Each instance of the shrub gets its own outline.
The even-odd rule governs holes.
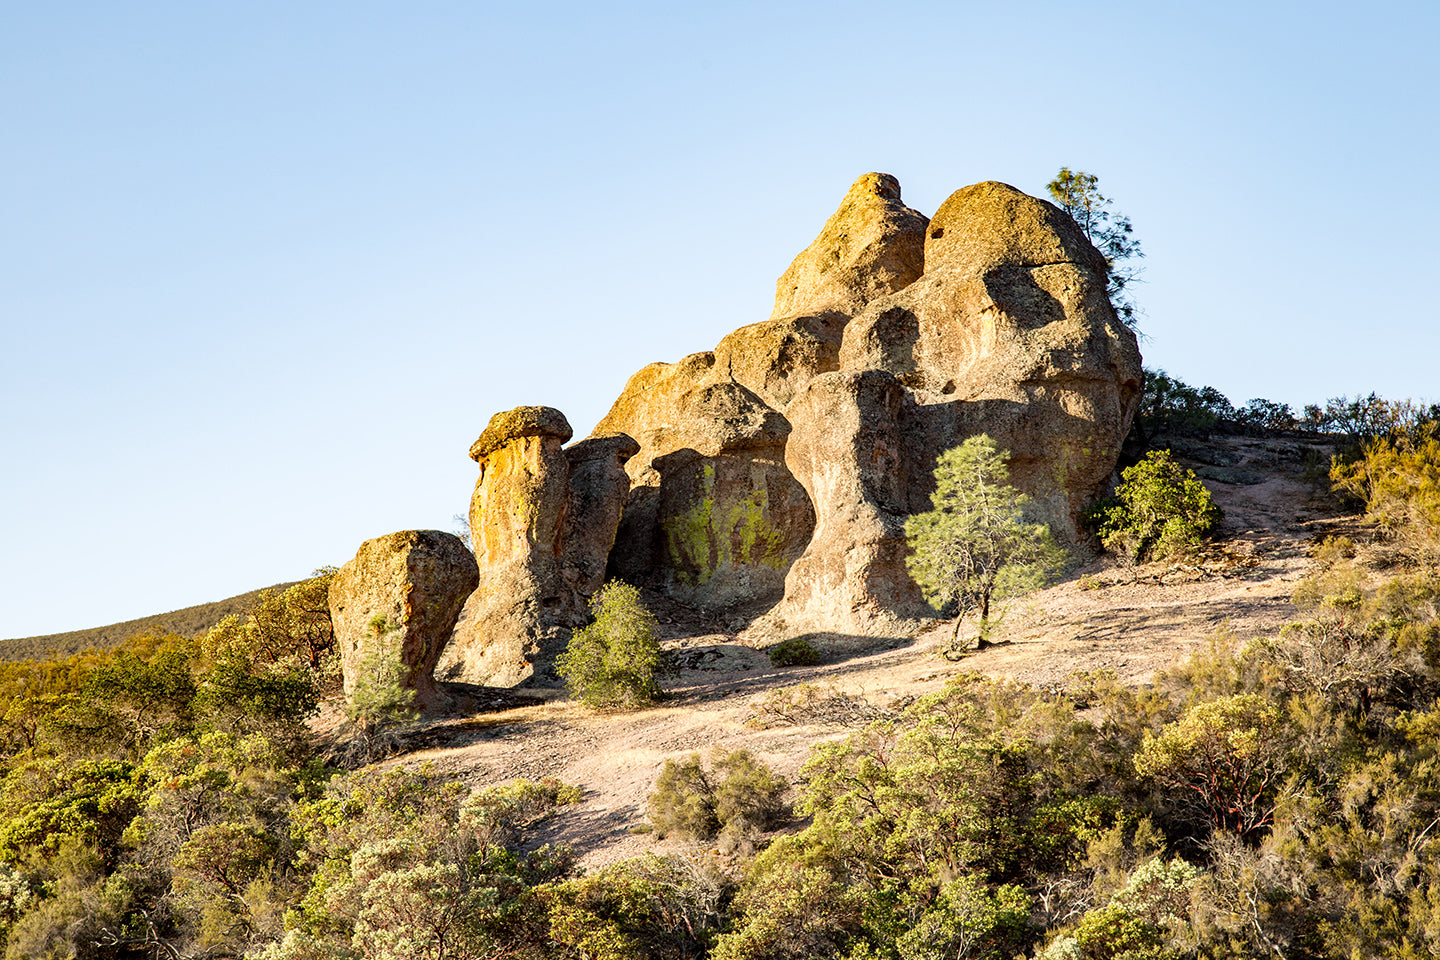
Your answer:
[[[618,581],[609,581],[591,600],[591,609],[595,619],[590,626],[575,631],[565,651],[556,661],[556,671],[566,682],[571,694],[591,708],[618,708],[638,706],[655,701],[661,695],[655,676],[661,661],[657,618],[643,605],[637,587]]]
[[[781,642],[770,649],[769,656],[772,665],[779,667],[816,665],[821,661],[821,656],[812,644],[803,638],[791,638]]]
[[[1208,491],[1192,472],[1175,461],[1169,451],[1150,452],[1143,461],[1122,471],[1122,483],[1116,492],[1117,503],[1103,510],[1098,532],[1105,549],[1123,554],[1132,562],[1190,555],[1198,551],[1204,537],[1211,532],[1223,515]]]
[[[679,762],[667,760],[649,800],[650,818],[660,834],[676,833],[702,840],[712,839],[723,832],[736,835],[752,828],[769,829],[788,817],[789,809],[783,799],[789,784],[744,749],[724,754],[718,748],[711,754],[709,770],[696,752]]]

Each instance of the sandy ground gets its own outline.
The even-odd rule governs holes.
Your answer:
[[[544,840],[571,844],[589,869],[649,851],[674,852],[688,849],[644,832],[646,799],[665,760],[716,747],[748,749],[793,781],[814,742],[845,736],[854,724],[815,722],[758,728],[752,721],[759,701],[774,690],[804,683],[820,683],[884,708],[939,689],[948,678],[968,670],[1045,686],[1061,684],[1074,671],[1109,668],[1129,684],[1142,685],[1223,631],[1242,639],[1274,632],[1294,614],[1290,594],[1309,568],[1308,547],[1325,535],[1352,526],[1305,481],[1295,443],[1229,438],[1185,450],[1189,466],[1223,466],[1217,476],[1244,482],[1205,480],[1227,515],[1218,547],[1202,565],[1128,567],[1102,557],[1072,572],[1064,581],[1011,607],[1001,629],[1002,644],[953,663],[941,656],[952,627],[944,623],[914,638],[879,638],[866,649],[840,654],[815,667],[776,669],[765,653],[700,616],[677,608],[659,611],[668,635],[664,643],[686,665],[665,683],[669,699],[654,708],[622,714],[595,714],[565,699],[562,691],[536,691],[541,702],[433,725],[418,742],[428,745],[390,761],[407,765],[431,764],[433,769],[484,787],[520,777],[554,776],[584,789],[584,802],[551,822]]]

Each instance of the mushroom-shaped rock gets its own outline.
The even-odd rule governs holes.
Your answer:
[[[437,660],[467,597],[479,581],[474,558],[455,535],[432,530],[398,532],[363,542],[355,557],[340,568],[329,590],[329,606],[335,634],[341,653],[345,693],[352,693],[359,673],[382,659],[398,655],[404,667],[403,685],[416,691],[416,703],[424,710],[438,706],[441,699],[432,677]]]
[[[557,438],[562,445],[573,436],[572,428],[562,412],[555,408],[544,406],[522,406],[494,415],[483,432],[472,445],[469,452],[470,458],[479,462],[497,450],[518,439],[528,437],[546,437]]]
[[[922,274],[927,218],[902,203],[899,182],[890,174],[868,173],[856,180],[817,238],[799,254],[778,280],[772,319],[835,312],[851,317],[874,298],[902,289]]]
[[[561,575],[560,555],[570,497],[570,464],[561,447],[573,433],[562,412],[550,407],[522,407],[494,416],[470,451],[481,467],[470,508],[470,526],[480,583],[467,603],[438,671],[444,679],[509,686],[532,674],[537,656],[549,662],[564,646],[563,626],[569,622],[574,604]]]

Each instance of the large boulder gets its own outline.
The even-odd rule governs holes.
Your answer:
[[[570,499],[570,462],[561,448],[573,433],[563,413],[553,408],[530,405],[495,415],[469,452],[481,468],[469,510],[471,534],[480,581],[467,603],[439,669],[444,679],[510,686],[532,675],[537,660],[548,662],[563,649],[567,636],[563,630],[574,615],[574,599],[562,575],[562,540]]]
[[[927,221],[923,215],[901,203],[900,184],[892,175],[870,172],[857,179],[815,240],[796,258],[777,281],[775,302],[771,319],[833,312],[853,317],[868,301],[903,288],[922,274]]]
[[[986,432],[1009,452],[1013,482],[1037,500],[1041,513],[1062,540],[1077,543],[1083,509],[1109,480],[1138,401],[1142,365],[1134,333],[1118,319],[1106,295],[1106,263],[1069,216],[1055,206],[1002,183],[984,182],[956,191],[930,221],[923,276],[904,290],[875,301],[846,327],[839,358],[841,370],[884,370],[908,387],[916,405],[909,437],[914,483],[910,509],[926,509],[935,455],[972,434]]]
[[[343,683],[347,695],[353,692],[357,678],[371,656],[399,656],[404,668],[403,685],[416,691],[416,704],[423,709],[437,707],[442,699],[431,675],[464,603],[479,582],[474,557],[455,535],[433,530],[401,531],[364,542],[354,558],[340,568],[329,589],[329,607],[337,643],[341,652]]]
[[[733,379],[706,377],[686,390],[672,392],[673,405],[658,412],[655,428],[643,430],[651,456],[630,492],[610,563],[611,575],[663,589],[680,601],[712,609],[779,598],[784,571],[808,540],[815,520],[807,498],[784,464],[784,446],[791,427],[786,418]]]

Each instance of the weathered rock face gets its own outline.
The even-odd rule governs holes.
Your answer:
[[[627,434],[619,433],[593,437],[566,448],[564,453],[570,466],[569,503],[562,539],[561,574],[578,604],[589,598],[603,585],[607,561],[614,543],[630,484],[624,466],[639,450],[639,444]]]
[[[874,302],[846,328],[839,357],[841,370],[885,369],[909,388],[918,407],[909,443],[917,467],[911,510],[928,508],[929,474],[917,468],[968,436],[984,431],[1010,452],[1013,482],[1036,499],[1061,540],[1075,541],[1083,508],[1110,476],[1138,400],[1141,366],[1134,335],[1117,319],[1105,293],[1106,263],[1070,218],[1059,209],[1002,183],[986,182],[956,191],[930,221],[924,276],[903,291]]]
[[[859,178],[848,191],[838,210],[830,217],[818,237],[793,262],[777,281],[773,319],[833,312],[852,317],[869,301],[907,286],[922,274],[927,219],[902,203],[899,181],[887,174],[869,173]]]
[[[351,693],[367,655],[383,646],[382,655],[397,649],[406,670],[404,685],[416,691],[416,703],[424,710],[439,705],[440,696],[431,676],[466,598],[475,588],[479,577],[474,558],[457,537],[437,530],[404,531],[365,541],[354,558],[341,567],[329,590],[329,605],[336,638],[341,651],[345,693]]]
[[[910,511],[911,459],[905,430],[908,401],[904,387],[888,372],[874,371],[828,373],[811,381],[789,409],[796,425],[786,449],[786,463],[814,502],[817,524],[807,549],[788,571],[783,602],[775,615],[783,627],[793,632],[820,630],[858,634],[903,632],[932,614],[905,568],[904,522]]]
[[[714,608],[779,597],[785,569],[807,542],[815,519],[803,491],[786,470],[782,455],[790,427],[786,419],[752,392],[728,377],[705,376],[687,389],[679,389],[688,368],[714,371],[713,363],[703,366],[688,358],[673,375],[640,397],[647,405],[656,397],[671,399],[671,406],[633,407],[642,437],[635,487],[631,489],[610,563],[610,575],[663,587],[683,602]],[[619,421],[620,403],[597,429],[604,429]]]
[[[512,686],[530,674],[537,658],[551,658],[564,647],[565,636],[560,630],[571,618],[575,601],[562,576],[562,539],[570,498],[570,462],[561,448],[573,433],[562,412],[549,407],[522,407],[494,416],[469,453],[481,468],[471,503],[470,526],[480,583],[468,601],[439,669],[444,679]]]

